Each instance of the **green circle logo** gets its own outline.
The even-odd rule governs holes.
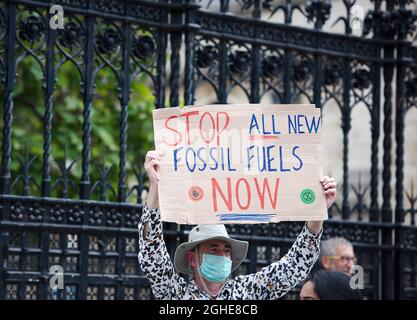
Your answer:
[[[301,200],[306,204],[311,204],[315,201],[316,197],[316,195],[314,191],[310,189],[305,189],[301,192],[300,196]]]

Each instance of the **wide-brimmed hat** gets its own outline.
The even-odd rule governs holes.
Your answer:
[[[186,257],[187,252],[194,249],[199,244],[209,240],[222,240],[228,243],[231,247],[232,272],[242,263],[246,256],[248,248],[248,241],[242,241],[230,238],[224,225],[198,225],[191,230],[188,237],[188,242],[185,242],[178,246],[174,258],[174,264],[178,272],[190,275],[193,275]]]

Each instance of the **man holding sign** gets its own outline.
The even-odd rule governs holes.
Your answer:
[[[154,110],[155,143],[158,151],[149,151],[144,162],[151,186],[139,225],[139,261],[142,269],[150,281],[155,299],[277,299],[306,278],[318,256],[323,220],[327,218],[327,210],[336,198],[336,183],[333,178],[322,177],[320,113],[314,106],[306,105],[293,106],[285,105],[277,106],[246,105],[224,108],[211,106]],[[239,266],[246,257],[248,243],[229,238],[223,223],[245,223],[278,222],[285,220],[308,221],[289,252],[279,261],[265,267],[256,273],[228,280],[230,273]],[[191,230],[188,241],[177,248],[173,266],[164,243],[161,220],[200,225]],[[176,271],[193,276],[192,280],[188,281],[178,275]]]

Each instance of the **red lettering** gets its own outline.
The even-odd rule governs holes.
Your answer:
[[[205,142],[205,143],[209,144],[213,139],[215,135],[215,122],[213,116],[208,112],[206,112],[201,116],[199,124],[199,129],[201,137]],[[212,123],[212,127],[208,129],[210,130],[208,131],[212,130],[212,135],[207,141],[204,136],[203,124],[204,118],[207,114],[209,116]]]
[[[225,112],[218,112],[216,115],[216,120],[217,140],[217,145],[221,144],[220,143],[220,133],[224,131],[227,127],[229,125],[230,119],[229,115]],[[223,128],[220,129],[220,114],[224,115],[226,120],[224,125]]]
[[[179,116],[181,117],[185,117],[186,128],[187,144],[190,145],[190,135],[189,131],[190,127],[189,122],[189,117],[194,115],[198,115],[199,113],[199,111],[189,111],[191,112],[187,112]]]
[[[242,210],[246,210],[249,208],[251,200],[251,192],[249,184],[245,178],[241,178],[237,181],[236,186],[236,197],[237,203],[240,209]],[[240,200],[239,191],[239,186],[241,182],[244,182],[245,186],[246,186],[247,202],[245,206],[242,205]]]
[[[171,146],[175,146],[179,144],[182,140],[182,136],[181,132],[180,132],[174,128],[173,128],[168,125],[169,121],[175,118],[177,118],[177,116],[173,115],[175,116],[171,116],[166,119],[164,125],[166,129],[172,131],[178,135],[178,140],[175,141],[177,142],[171,143],[167,142],[164,136],[163,142],[168,145]]]
[[[276,209],[279,183],[279,178],[276,178],[275,188],[274,193],[274,199],[272,199],[271,191],[268,183],[268,179],[264,177],[262,192],[260,190],[260,186],[259,186],[257,178],[254,178],[259,199],[261,204],[261,208],[264,209],[265,207],[265,189],[267,189],[268,195],[273,209]]]
[[[211,178],[212,184],[212,195],[213,205],[214,211],[218,212],[217,195],[216,190],[218,191],[224,202],[229,210],[230,211],[232,211],[232,200],[231,183],[231,179],[227,177],[227,200],[226,198],[220,187],[220,186],[215,178]]]

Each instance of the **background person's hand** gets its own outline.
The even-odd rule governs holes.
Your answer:
[[[325,192],[327,206],[328,210],[331,207],[335,200],[337,191],[336,192],[337,183],[335,179],[335,178],[325,176],[320,179],[321,183]]]

